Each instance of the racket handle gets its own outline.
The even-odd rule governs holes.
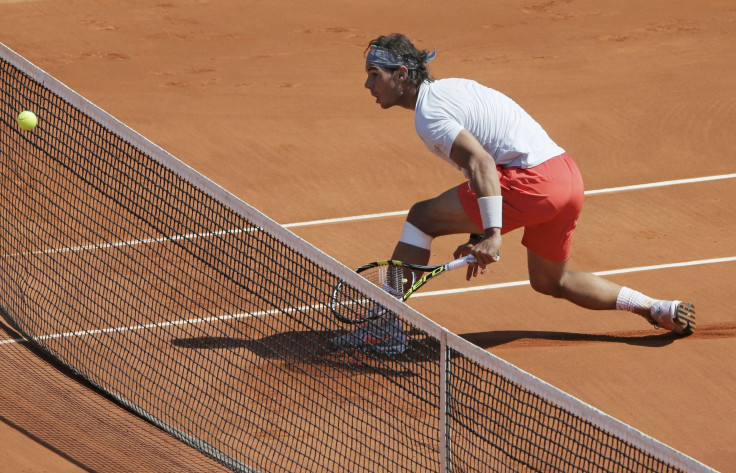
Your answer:
[[[467,265],[471,263],[475,262],[475,257],[472,255],[468,255],[457,259],[446,264],[446,270],[451,270],[459,268]]]

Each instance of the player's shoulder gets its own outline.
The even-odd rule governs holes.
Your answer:
[[[459,78],[443,78],[426,83],[426,92],[428,96],[440,97],[457,96],[478,96],[497,93],[495,90],[473,79]]]
[[[415,126],[418,134],[423,137],[448,128],[455,129],[454,123],[461,123],[460,117],[464,114],[463,110],[468,102],[467,94],[463,92],[463,85],[467,80],[450,78],[436,80],[422,84],[415,109]]]
[[[444,90],[467,87],[481,86],[481,84],[474,80],[465,78],[460,78],[453,77],[447,78],[438,79],[428,82],[430,89],[442,89]]]

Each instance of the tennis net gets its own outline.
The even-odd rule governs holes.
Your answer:
[[[679,472],[712,471],[708,467],[585,404],[437,326],[159,148],[0,43],[0,303],[4,316],[28,339],[132,411],[235,472],[442,471],[582,471]],[[354,350],[333,351],[328,340],[346,329],[330,315],[329,303],[333,288],[342,281],[354,288],[356,301],[372,298],[398,317],[409,335],[409,349],[399,355],[380,355]],[[35,110],[41,120],[35,130],[22,131],[15,120],[23,109]]]

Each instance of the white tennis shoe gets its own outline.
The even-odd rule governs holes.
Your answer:
[[[695,309],[693,304],[679,301],[664,301],[660,300],[654,302],[650,309],[650,322],[655,325],[682,335],[689,335],[693,333],[696,327],[695,318]]]
[[[393,318],[386,318],[365,322],[351,332],[333,337],[330,341],[333,346],[338,349],[353,348],[357,348],[367,351],[372,351],[380,354],[391,355],[400,354],[407,350],[407,337],[404,331],[400,320]]]

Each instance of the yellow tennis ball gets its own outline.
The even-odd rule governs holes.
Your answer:
[[[25,110],[19,114],[17,120],[20,127],[24,130],[31,130],[36,127],[38,123],[38,119],[36,115],[31,111]]]

